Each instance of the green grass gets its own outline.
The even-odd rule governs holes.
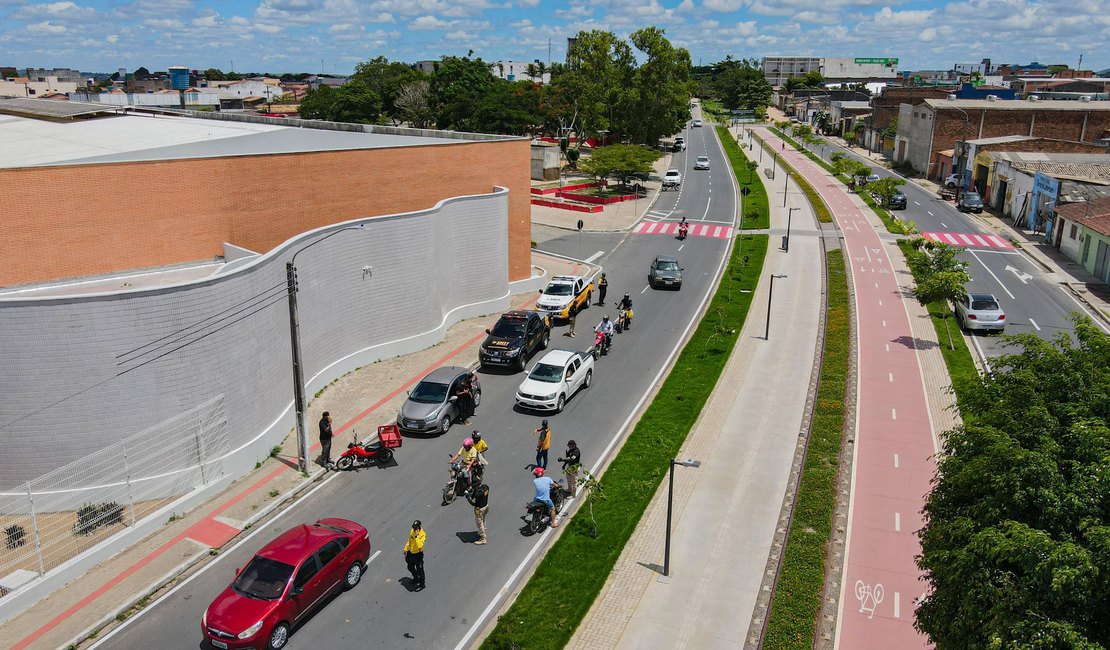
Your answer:
[[[950,306],[942,302],[928,304],[927,309],[935,329],[947,369],[952,381],[952,385],[958,401],[967,384],[980,381],[977,366],[953,316]],[[897,243],[907,260],[913,248],[909,240],[901,239]],[[955,348],[951,350],[948,343],[950,334]]]
[[[808,650],[813,647],[813,637],[824,591],[826,557],[837,500],[837,487],[850,350],[850,314],[845,265],[841,249],[827,252],[828,296],[825,338],[816,404],[792,520],[783,554],[783,561],[772,600],[763,646],[767,648]]]
[[[724,274],[704,316],[662,386],[601,478],[605,499],[593,505],[598,535],[591,535],[590,509],[583,507],[567,524],[510,608],[481,646],[488,649],[526,648],[530,650],[564,647],[596,598],[667,471],[670,459],[676,456],[718,380],[750,309],[752,293],[759,279],[768,246],[769,236],[752,234],[739,239]],[[615,354],[632,353],[617,346]]]
[[[777,165],[790,173],[791,177],[806,196],[820,222],[832,222],[832,215],[827,205],[809,182],[779,156]],[[772,155],[778,154],[764,142],[758,135],[753,133],[755,139]],[[772,128],[777,134],[782,135],[778,130]]]
[[[743,228],[750,229],[765,229],[770,227],[769,206],[767,192],[762,180],[758,178],[759,171],[749,172],[745,164],[748,159],[726,127],[717,125],[716,129],[737,180],[741,187],[748,187],[752,191],[747,197],[743,197],[744,214]],[[749,217],[754,211],[758,213],[753,219]]]

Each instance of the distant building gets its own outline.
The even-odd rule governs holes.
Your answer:
[[[434,73],[438,62],[434,60],[422,60],[416,62],[413,66],[429,76]]]
[[[59,93],[66,94],[76,92],[79,83],[71,81],[62,81],[52,76],[41,80],[37,80],[26,77],[14,77],[10,80],[0,80],[0,96],[37,98],[49,93]],[[83,82],[79,85],[84,86]]]
[[[533,66],[533,69],[541,68],[546,70],[546,65],[537,59],[531,62],[525,62],[506,60],[491,64],[490,67],[492,73],[499,78],[509,81],[518,81],[522,80],[533,81],[543,84],[549,83],[551,75],[546,71],[542,74],[528,75],[529,66]]]
[[[26,75],[31,81],[44,82],[49,78],[54,78],[61,82],[70,82],[83,84],[85,76],[79,71],[67,68],[56,68],[52,69],[38,68],[28,68]]]
[[[870,81],[893,80],[899,76],[897,68],[899,59],[886,57],[812,57],[772,56],[763,58],[763,72],[768,83],[774,87],[782,87],[791,77],[800,77],[811,71],[819,72],[829,83],[858,83]]]

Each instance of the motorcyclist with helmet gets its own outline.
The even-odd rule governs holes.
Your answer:
[[[618,304],[619,316],[623,321],[622,328],[625,329],[630,329],[630,327],[633,315],[632,308],[632,301],[629,293],[625,293]]]
[[[461,471],[469,487],[471,484],[471,477],[475,474],[480,475],[486,462],[483,456],[477,448],[473,439],[468,437],[464,440],[461,448],[449,462],[450,465],[461,459]]]
[[[536,467],[533,471],[534,477],[535,495],[534,500],[541,502],[548,508],[550,514],[551,528],[559,527],[556,521],[557,510],[551,496],[551,492],[554,487],[558,485],[555,481],[545,475],[545,470],[541,467]]]
[[[611,347],[612,337],[614,330],[614,326],[608,314],[604,315],[602,320],[595,328],[595,332],[602,333],[604,336],[604,344],[605,348]]]

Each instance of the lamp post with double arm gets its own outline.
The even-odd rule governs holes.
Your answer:
[[[963,192],[964,178],[964,167],[966,163],[967,146],[967,140],[969,128],[969,116],[967,112],[955,106],[948,107],[960,112],[964,116],[963,139],[958,143],[960,146],[960,154],[958,160],[959,167],[956,172],[957,177],[956,186],[956,205],[959,206],[960,198]],[[945,180],[941,178],[942,185]]]
[[[364,230],[363,224],[338,229],[298,249],[286,264],[287,276],[287,288],[290,324],[290,336],[293,368],[298,456],[298,466],[301,472],[308,472],[308,438],[305,420],[306,400],[299,328],[299,318],[297,300],[298,285],[295,258],[302,252],[342,232],[350,230]]]

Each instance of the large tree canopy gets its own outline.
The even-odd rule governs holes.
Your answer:
[[[735,60],[728,56],[726,59],[716,64],[712,90],[726,108],[753,110],[761,115],[771,103],[773,89],[765,79],[762,71],[750,60]]]
[[[995,369],[958,396],[965,424],[946,434],[934,488],[924,508],[926,523],[920,534],[923,552],[918,562],[932,588],[917,610],[917,627],[930,636],[938,648],[1101,648],[1110,646],[1110,427],[1110,338],[1091,322],[1077,317],[1074,341],[1064,332],[1050,343],[1028,333],[1011,339],[1022,351],[996,359]]]
[[[436,117],[437,128],[474,132],[479,130],[479,123],[476,117],[476,109],[486,95],[492,92],[498,84],[504,83],[493,75],[488,64],[480,58],[458,57],[443,57],[431,78],[430,93],[433,111]]]
[[[363,83],[355,81],[351,81],[337,88],[332,88],[325,85],[306,94],[299,107],[299,115],[306,119],[316,119],[339,122],[362,123],[377,123],[381,109],[381,104],[379,96]]]
[[[362,82],[380,98],[382,106],[382,113],[392,119],[398,121],[402,119],[400,110],[395,104],[403,86],[425,78],[424,73],[417,69],[407,64],[399,62],[390,62],[385,56],[380,56],[368,61],[357,64],[352,80]]]

